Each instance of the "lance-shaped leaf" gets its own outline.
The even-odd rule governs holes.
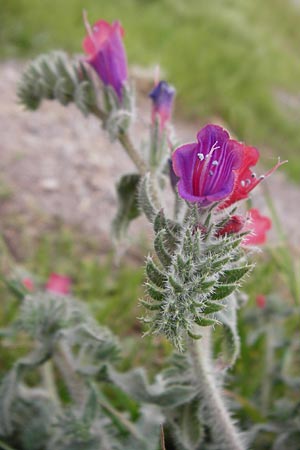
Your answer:
[[[131,221],[138,217],[140,215],[140,211],[138,205],[137,193],[140,180],[140,175],[136,174],[128,174],[123,176],[120,180],[117,185],[118,205],[118,210],[116,216],[113,221],[112,228],[113,226],[113,233],[116,238],[119,239],[125,234]]]
[[[219,322],[223,325],[222,352],[222,355],[225,359],[225,364],[229,367],[233,366],[236,360],[239,355],[240,349],[240,340],[238,331],[237,326],[237,307],[238,309],[237,301],[234,295],[231,295],[225,305],[224,301],[223,304],[224,308],[220,311],[215,314],[215,316]]]

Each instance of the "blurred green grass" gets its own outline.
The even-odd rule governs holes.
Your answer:
[[[85,33],[82,22],[82,9],[87,9],[91,23],[101,17],[109,20],[120,19],[126,30],[126,45],[130,62],[148,66],[159,62],[167,74],[167,78],[178,88],[178,99],[177,110],[189,117],[197,117],[200,124],[217,116],[226,122],[239,138],[262,148],[264,161],[271,165],[270,156],[279,155],[284,159],[288,158],[291,163],[284,168],[296,182],[300,180],[300,134],[298,124],[300,116],[300,60],[299,56],[300,30],[300,8],[291,0],[209,0],[114,0],[109,2],[102,0],[1,0],[0,19],[0,57],[28,57],[55,48],[63,48],[71,52],[81,52],[81,42]]]

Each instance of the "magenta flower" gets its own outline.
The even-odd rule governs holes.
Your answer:
[[[114,22],[111,24],[103,20],[97,21],[92,28],[90,26],[85,16],[84,18],[85,24],[88,34],[83,41],[83,47],[85,51],[89,56],[87,62],[93,67],[104,84],[104,85],[112,87],[121,101],[122,97],[123,84],[127,81],[127,59],[122,39],[124,34],[124,31],[119,22]]]
[[[49,278],[46,285],[46,290],[48,291],[56,294],[67,295],[70,293],[71,281],[68,277],[60,275],[61,274],[52,273]]]
[[[158,117],[160,125],[160,130],[164,129],[167,122],[169,122],[171,118],[174,97],[176,92],[174,87],[170,85],[165,81],[160,81],[153,89],[148,96],[152,99],[153,104],[152,115],[152,121],[155,122],[155,119]]]
[[[229,134],[220,126],[209,124],[199,131],[197,135],[197,142],[184,145],[176,149],[172,156],[173,166],[175,174],[179,177],[178,188],[178,192],[181,197],[189,202],[197,203],[201,206],[207,206],[215,202],[221,201],[228,197],[233,191],[235,184],[237,170],[241,166],[242,162],[243,145],[235,140],[230,139]]]

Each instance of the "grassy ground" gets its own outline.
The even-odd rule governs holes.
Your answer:
[[[290,164],[284,167],[295,181],[300,179],[300,158],[298,152],[300,145],[300,134],[298,127],[300,112],[300,64],[299,53],[300,31],[299,25],[300,11],[291,0],[226,0],[222,2],[215,0],[114,0],[110,2],[102,0],[42,0],[1,0],[0,57],[26,57],[58,47],[74,52],[81,52],[81,42],[84,32],[81,16],[82,8],[88,9],[90,21],[103,17],[109,20],[119,18],[126,29],[126,43],[130,62],[149,65],[159,62],[166,71],[168,78],[178,89],[178,110],[189,116],[197,116],[202,124],[216,115],[224,119],[240,138],[265,149],[272,148],[274,154],[290,160]]]

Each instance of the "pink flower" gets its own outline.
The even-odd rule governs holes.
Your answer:
[[[119,99],[122,100],[122,94],[123,86],[127,80],[127,59],[122,39],[124,35],[124,31],[119,22],[117,21],[110,24],[104,20],[100,20],[95,23],[92,28],[88,22],[86,16],[84,16],[84,20],[88,35],[83,39],[83,47],[85,51],[89,56],[87,62],[93,67],[104,84],[112,87],[118,96]]]
[[[247,246],[263,244],[266,242],[266,235],[267,231],[271,229],[272,224],[271,219],[265,216],[262,216],[258,210],[253,208],[248,211],[248,219],[242,231],[249,231],[249,234],[244,237],[242,243]]]
[[[52,273],[49,278],[46,285],[46,290],[50,292],[63,295],[67,295],[70,293],[71,281],[69,277],[63,276],[59,274],[53,273]]]
[[[33,281],[29,278],[24,278],[22,281],[23,286],[25,287],[27,291],[31,291],[30,292],[34,290],[34,285]]]
[[[256,304],[258,308],[263,309],[265,308],[266,304],[266,299],[265,295],[261,294],[258,294],[256,297]]]

